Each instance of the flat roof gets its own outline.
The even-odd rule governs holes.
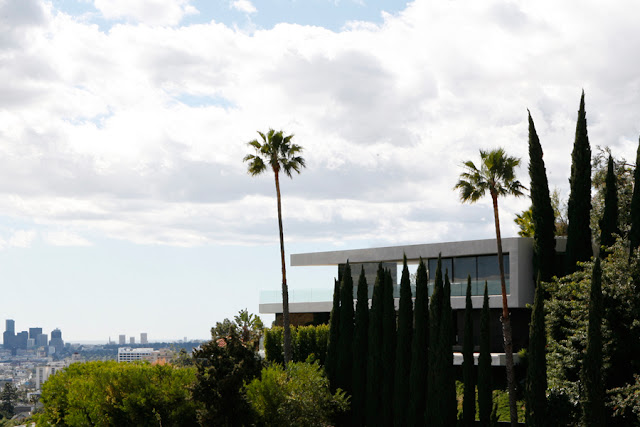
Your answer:
[[[330,266],[345,263],[348,259],[351,263],[374,262],[402,262],[405,254],[408,260],[417,262],[420,258],[435,258],[440,254],[444,257],[448,257],[491,254],[497,254],[497,244],[495,239],[490,239],[450,242],[394,246],[347,250],[291,254],[290,258],[291,266]],[[516,251],[518,242],[534,239],[522,237],[512,237],[508,238],[502,238],[503,252],[507,253]]]

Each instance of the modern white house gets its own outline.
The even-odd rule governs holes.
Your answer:
[[[430,292],[433,288],[433,281],[438,255],[442,257],[442,271],[447,271],[451,282],[451,303],[454,313],[455,344],[461,344],[467,282],[469,275],[472,281],[472,298],[474,323],[479,325],[485,281],[488,285],[489,303],[492,313],[492,352],[502,352],[502,337],[500,321],[502,302],[496,239],[383,247],[349,250],[291,254],[291,267],[337,266],[337,278],[341,280],[345,263],[349,260],[354,284],[354,299],[357,292],[357,284],[361,269],[365,269],[370,299],[379,263],[391,271],[396,288],[394,292],[397,307],[399,295],[398,266],[402,266],[405,254],[409,264],[418,264],[421,258],[427,264]],[[531,238],[516,237],[502,239],[504,263],[506,275],[507,299],[512,318],[514,345],[515,351],[527,345],[529,314],[528,304],[532,304],[534,296],[533,242]],[[291,321],[293,325],[327,323],[332,306],[333,283],[327,283],[326,289],[290,290],[290,305]],[[276,314],[276,323],[282,323],[282,300],[280,291],[266,291],[261,293],[259,309],[260,313]],[[563,252],[567,240],[557,239],[557,250]],[[479,327],[474,330],[476,344],[479,338]]]

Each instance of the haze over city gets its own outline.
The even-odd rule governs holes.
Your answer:
[[[260,289],[278,290],[281,277],[273,175],[250,177],[241,158],[250,151],[246,143],[271,127],[294,135],[308,164],[299,176],[281,181],[286,255],[304,252],[495,237],[490,200],[463,206],[453,188],[463,160],[477,157],[478,149],[501,147],[524,160],[517,176],[527,185],[527,107],[531,112],[544,152],[549,182],[566,200],[579,97],[584,88],[590,145],[611,148],[614,156],[634,160],[640,132],[640,86],[636,2],[624,1],[603,5],[599,2],[414,1],[320,0],[307,1],[103,0],[1,0],[0,9],[0,267],[4,303],[0,319],[14,319],[18,331],[33,326],[61,330],[66,342],[106,340],[148,332],[149,340],[207,339],[211,326],[245,308],[257,314]],[[289,289],[332,287],[336,271],[330,267],[288,268]],[[504,237],[517,235],[513,217],[529,206],[529,198],[506,198],[500,208]]]

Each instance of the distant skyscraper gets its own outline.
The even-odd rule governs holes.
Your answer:
[[[15,348],[22,349],[26,349],[27,347],[29,335],[27,331],[22,331],[15,335]]]
[[[42,334],[41,332],[36,338],[36,344],[35,342],[36,347],[46,347],[48,344],[48,335],[46,334]]]
[[[49,342],[49,346],[51,346],[55,347],[55,349],[56,353],[57,353],[61,352],[64,347],[64,342],[62,339],[62,335],[61,331],[57,328],[51,332],[51,339]]]
[[[15,321],[12,319],[7,319],[6,322],[6,326],[5,330],[8,332],[10,332],[13,334],[15,334]]]
[[[37,327],[35,328],[29,328],[29,339],[36,339],[39,334],[42,334],[43,330],[42,328]]]
[[[135,337],[130,337],[130,344],[135,344]]]
[[[126,343],[126,336],[124,335],[119,335],[119,345],[125,345]]]
[[[11,319],[6,319],[6,329],[3,335],[3,344],[5,349],[16,349],[15,340],[15,321]]]
[[[140,336],[140,343],[143,344],[147,344],[148,342],[147,333],[141,333]]]

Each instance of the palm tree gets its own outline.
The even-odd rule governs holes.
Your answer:
[[[463,163],[465,171],[460,175],[460,179],[454,188],[460,190],[460,198],[462,202],[474,203],[484,196],[487,190],[491,196],[493,204],[499,266],[500,272],[503,309],[502,318],[504,345],[505,349],[507,381],[509,391],[510,413],[512,427],[517,423],[517,415],[515,395],[515,385],[513,361],[512,334],[507,299],[498,207],[498,196],[513,195],[517,197],[523,195],[522,191],[524,187],[515,177],[515,169],[520,163],[520,159],[506,155],[504,149],[501,148],[489,151],[480,150],[481,163],[479,169],[471,160]]]
[[[253,176],[259,175],[267,170],[268,164],[273,171],[275,179],[281,258],[282,276],[283,319],[284,335],[284,360],[285,366],[291,359],[291,339],[289,314],[288,291],[286,276],[285,256],[281,207],[281,197],[279,177],[280,172],[284,172],[288,177],[292,178],[292,172],[300,173],[301,168],[305,167],[305,160],[301,157],[302,147],[291,142],[294,135],[284,136],[283,131],[275,132],[272,128],[265,134],[258,131],[263,143],[255,139],[247,144],[255,149],[255,154],[247,154],[242,161],[248,162],[248,173]]]

